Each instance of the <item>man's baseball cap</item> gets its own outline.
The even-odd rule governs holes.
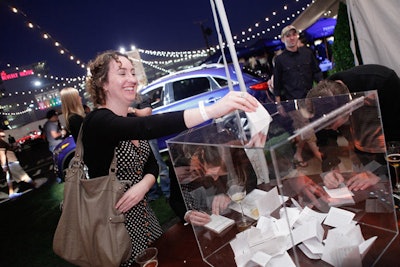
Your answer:
[[[289,26],[284,27],[281,32],[281,37],[287,36],[285,35],[287,34],[292,30],[293,30],[297,33],[298,32],[296,28],[292,25],[287,25]]]

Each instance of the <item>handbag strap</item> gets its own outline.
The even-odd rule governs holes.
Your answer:
[[[76,143],[75,153],[74,157],[76,163],[77,161],[82,168],[84,166],[83,155],[83,145],[82,141],[83,131],[83,124],[82,122],[79,132],[78,137]],[[116,173],[117,167],[116,153],[116,149],[115,147],[114,152],[113,158],[112,160],[109,169],[109,175],[114,174]]]

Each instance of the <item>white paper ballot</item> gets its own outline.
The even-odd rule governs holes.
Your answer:
[[[246,237],[245,232],[242,232],[235,236],[237,237],[231,241],[230,244],[236,258],[237,257],[246,254],[250,252],[250,249],[246,240]]]
[[[321,255],[316,253],[314,253],[303,243],[304,244],[299,244],[298,248],[309,258],[312,259],[321,259]]]
[[[276,256],[272,258],[271,259],[268,264],[269,267],[283,267],[281,266],[289,267],[293,267],[297,266],[295,264],[288,253],[286,251],[284,254]]]
[[[313,210],[306,206],[300,213],[298,220],[297,219],[296,223],[301,224],[305,223],[313,219],[317,220],[320,224],[323,222],[327,215],[327,213],[323,213],[317,212]]]
[[[250,247],[253,247],[262,243],[266,242],[274,237],[274,235],[268,234],[268,233],[264,235],[262,232],[262,230],[258,228],[253,227],[247,232],[248,236],[248,243]]]
[[[374,236],[363,242],[359,245],[359,251],[362,256],[362,258],[364,257],[374,242],[377,238],[377,236]]]
[[[324,246],[322,242],[316,238],[313,238],[303,241],[302,245],[304,245],[311,253],[315,255],[319,255],[319,259],[320,258],[323,252]]]
[[[238,267],[244,267],[248,266],[249,260],[250,262],[253,255],[252,253],[247,253],[242,255],[236,256],[235,257],[236,266]]]
[[[355,195],[349,190],[347,186],[345,186],[333,189],[328,189],[328,188],[324,186],[324,189],[331,198],[353,198],[351,197]]]
[[[324,230],[321,225],[315,220],[313,220],[296,228],[292,230],[292,234],[294,243],[294,245],[296,245],[304,241],[315,237],[316,238],[321,241],[322,241],[323,236],[324,234]]]
[[[251,259],[254,262],[261,266],[265,267],[272,257],[264,252],[259,251],[255,253]]]
[[[325,219],[324,224],[329,226],[336,227],[337,227],[350,224],[355,215],[354,213],[341,209],[335,207],[331,207],[326,218]]]
[[[257,205],[260,216],[270,215],[272,212],[281,206],[281,202],[280,197],[278,193],[277,187],[274,187],[260,198],[256,200],[256,205]]]
[[[266,135],[268,134],[269,126],[269,125],[272,120],[272,118],[268,112],[262,105],[261,103],[258,103],[258,107],[256,111],[257,112],[246,112],[246,115],[249,121],[251,136],[253,136],[261,132]]]
[[[299,217],[300,211],[298,208],[294,207],[285,207],[287,208],[282,207],[279,213],[281,218],[285,218],[288,217],[289,224],[291,228],[292,228],[295,223],[298,219]]]
[[[225,217],[221,215],[212,214],[210,217],[211,219],[211,221],[205,225],[206,228],[213,231],[217,233],[220,233],[227,228],[235,223],[232,219]]]
[[[347,186],[345,186],[333,189],[329,189],[324,186],[324,189],[330,197],[329,198],[329,206],[333,207],[337,207],[349,204],[355,204],[355,202],[353,198],[354,194],[349,190]]]
[[[357,266],[358,260],[361,256],[358,249],[360,244],[364,242],[364,238],[362,236],[361,229],[359,225],[350,224],[346,224],[333,229],[329,230],[326,238],[324,241],[325,245],[321,259],[330,264],[336,266]],[[346,260],[351,260],[354,265],[343,265]],[[357,247],[357,250],[353,249]]]

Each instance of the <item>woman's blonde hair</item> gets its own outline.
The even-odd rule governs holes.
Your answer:
[[[80,115],[80,116],[84,117],[85,113],[83,107],[78,90],[74,88],[70,87],[69,87],[62,89],[60,93],[62,106],[62,112],[65,119],[65,124],[66,122],[67,129],[69,129],[69,117],[74,114]]]

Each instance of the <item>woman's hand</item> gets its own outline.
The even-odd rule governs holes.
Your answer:
[[[371,172],[369,171],[365,171],[367,172],[363,172],[359,173],[352,177],[345,183],[349,190],[354,191],[364,190],[368,188],[370,186],[374,185],[380,181],[380,178]],[[331,189],[338,188],[340,184],[344,182],[344,180],[343,176],[339,173],[335,171],[334,171],[327,173],[323,178],[324,183],[327,188]]]
[[[328,196],[324,189],[318,184],[313,181],[313,180],[306,176],[299,176],[301,177],[291,178],[287,179],[286,181],[294,190],[297,194],[299,203],[303,206],[308,206],[310,207],[314,206],[322,211],[327,207],[328,200]]]
[[[349,179],[346,183],[349,189],[350,190],[354,191],[363,190],[367,189],[368,187],[374,185],[380,181],[380,178],[371,172],[369,171],[365,171],[367,172],[362,172],[357,174]]]
[[[125,212],[129,211],[132,207],[138,204],[143,199],[145,195],[150,189],[154,183],[156,178],[152,175],[148,174],[144,176],[144,177],[140,182],[131,186],[123,195],[118,201],[116,204],[115,208],[121,212]]]
[[[210,215],[202,211],[190,210],[185,215],[184,219],[189,223],[196,226],[203,226],[209,222],[211,221]]]
[[[338,188],[340,184],[344,182],[344,178],[340,173],[335,171],[330,171],[332,172],[328,172],[323,178],[324,185],[329,189],[333,189]]]
[[[231,203],[231,199],[226,195],[225,194],[221,194],[215,196],[212,203],[212,213],[218,215],[227,208],[230,203]]]
[[[259,102],[252,96],[246,92],[231,91],[220,100],[213,105],[206,107],[206,111],[208,116],[212,118],[218,118],[223,116],[233,111],[237,110],[241,110],[247,112],[253,112],[257,109]]]

